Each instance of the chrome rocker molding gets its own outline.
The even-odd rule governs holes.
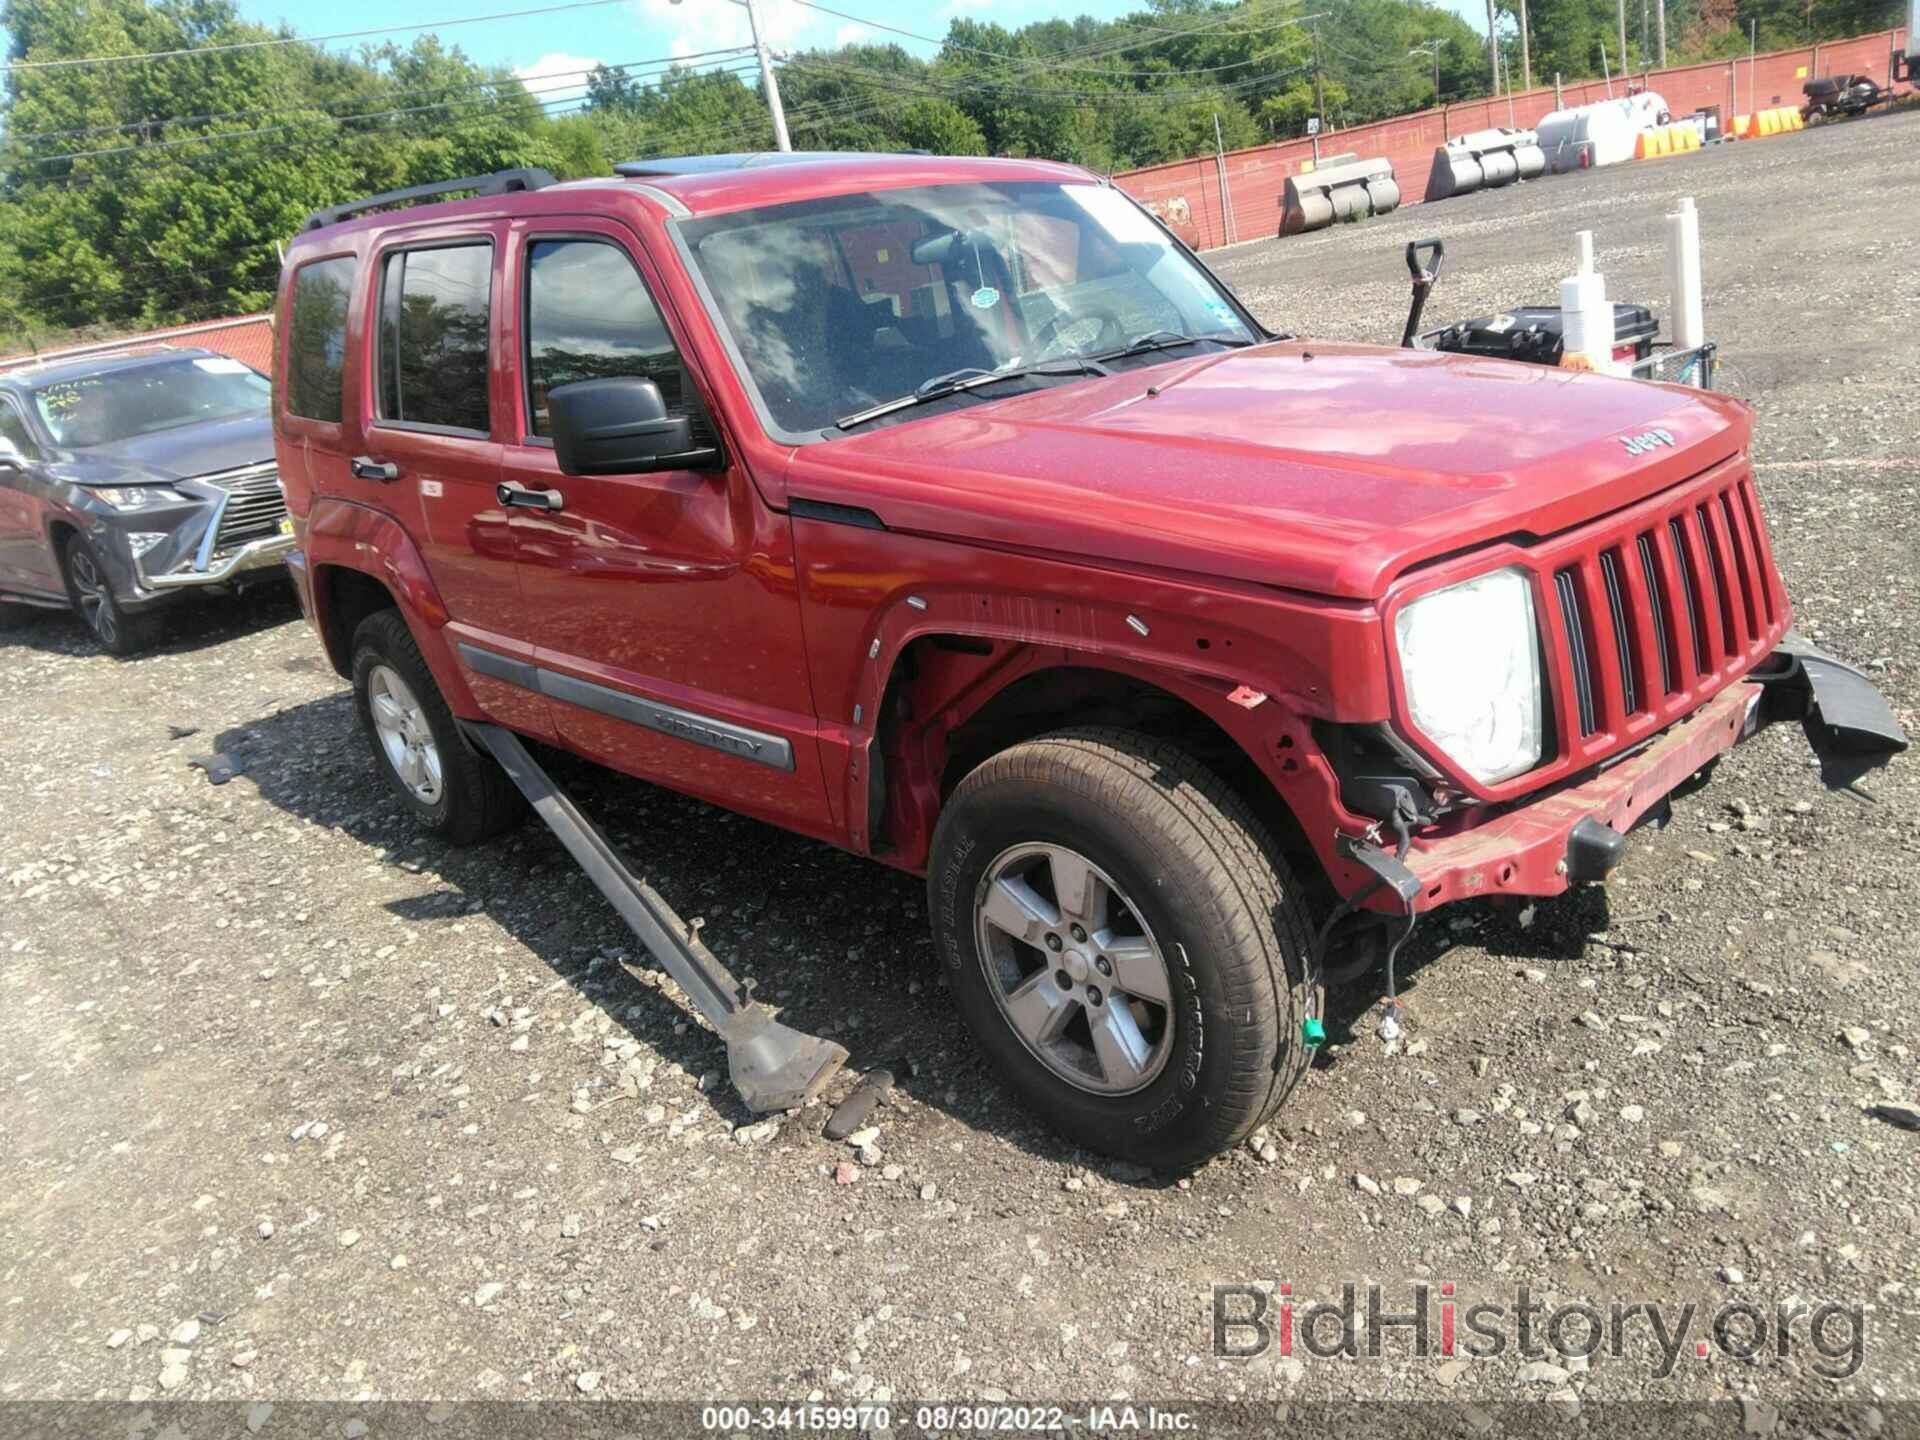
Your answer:
[[[462,661],[476,673],[570,704],[782,771],[794,771],[795,765],[791,743],[784,738],[568,676],[464,642],[455,642]]]

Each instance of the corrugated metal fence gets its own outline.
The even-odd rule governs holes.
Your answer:
[[[1197,250],[1273,236],[1278,232],[1284,183],[1315,154],[1311,140],[1299,139],[1225,154],[1224,159],[1206,156],[1115,175],[1115,183],[1148,205]],[[1677,115],[1717,105],[1725,123],[1740,112],[1763,108],[1801,104],[1805,77],[1856,72],[1887,84],[1892,55],[1904,37],[1903,28],[1735,61],[1717,61],[1624,77],[1634,85],[1659,92]],[[1454,135],[1497,126],[1535,127],[1552,110],[1608,99],[1606,83],[1590,81],[1566,85],[1558,97],[1550,86],[1406,115],[1320,136],[1321,152],[1384,156],[1392,161],[1404,204],[1422,202],[1434,151]],[[1615,77],[1613,94],[1625,95],[1623,78]]]

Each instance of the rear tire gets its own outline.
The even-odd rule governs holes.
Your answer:
[[[493,759],[472,749],[441,694],[402,616],[389,608],[363,620],[354,634],[352,673],[356,713],[380,771],[419,823],[457,845],[474,844],[513,827],[522,818],[524,806],[519,792]]]
[[[70,535],[61,549],[62,572],[73,612],[95,641],[110,654],[124,659],[150,648],[159,635],[158,617],[128,613],[114,595],[107,571],[93,545],[80,534]]]
[[[956,787],[936,831],[929,874],[930,911],[936,944],[959,1011],[1021,1098],[1071,1140],[1096,1151],[1164,1169],[1186,1169],[1245,1139],[1277,1110],[1310,1062],[1300,1023],[1319,1009],[1317,978],[1306,975],[1311,943],[1302,896],[1257,819],[1219,778],[1175,745],[1124,730],[1090,728],[1061,732],[1010,748],[984,762]]]

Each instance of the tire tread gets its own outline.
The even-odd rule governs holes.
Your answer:
[[[1308,1056],[1297,1029],[1310,999],[1310,979],[1303,973],[1311,945],[1298,888],[1269,835],[1245,802],[1220,777],[1176,743],[1119,728],[1093,726],[1062,730],[1011,747],[987,759],[960,783],[948,805],[985,786],[1012,781],[1066,787],[1114,815],[1149,824],[1174,845],[1197,874],[1211,877],[1211,918],[1216,929],[1232,936],[1231,954],[1258,962],[1219,967],[1225,1007],[1249,1021],[1252,1030],[1242,1032],[1234,1070],[1214,1110],[1208,1133],[1196,1148],[1209,1154],[1238,1144],[1273,1116],[1305,1071]]]

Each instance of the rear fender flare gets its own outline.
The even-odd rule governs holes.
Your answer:
[[[391,596],[423,654],[450,708],[461,718],[480,719],[485,715],[475,702],[443,632],[451,617],[415,542],[395,517],[362,505],[334,498],[316,498],[305,527],[305,553],[311,577],[313,620],[336,670],[351,674],[351,655],[334,652],[350,646],[351,636],[335,636],[329,613],[329,570],[351,570],[378,580]]]

